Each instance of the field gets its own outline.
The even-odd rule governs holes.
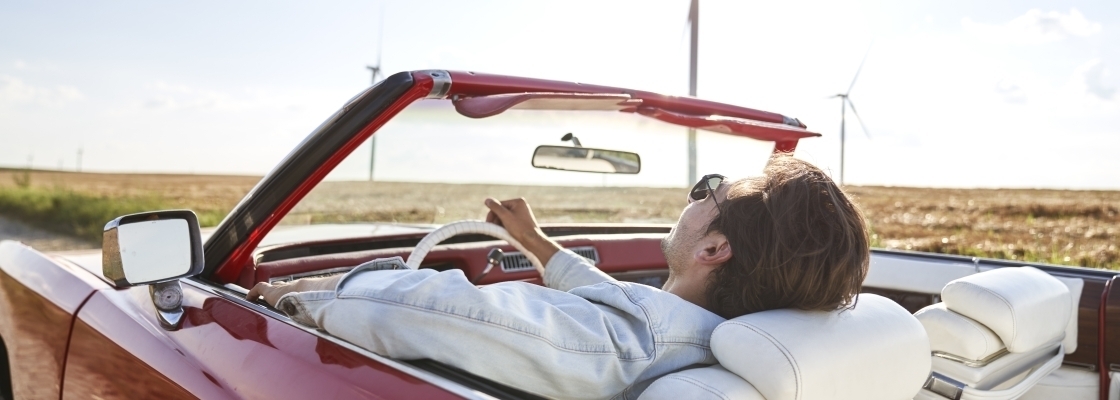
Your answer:
[[[1116,248],[1120,230],[1120,191],[1090,191],[902,188],[898,187],[850,187],[846,189],[863,209],[873,231],[872,242],[875,247],[934,252],[1102,268],[1120,269],[1120,249]],[[286,224],[361,221],[387,221],[432,223],[483,218],[486,210],[480,201],[487,196],[502,198],[524,197],[530,200],[539,219],[545,222],[674,222],[685,202],[684,189],[507,186],[503,185],[453,185],[386,182],[330,182],[322,184],[282,222]],[[260,178],[243,176],[132,174],[83,174],[43,171],[0,170],[0,214],[97,244],[101,227],[108,220],[120,214],[163,208],[189,208],[197,211],[204,225],[215,225]]]

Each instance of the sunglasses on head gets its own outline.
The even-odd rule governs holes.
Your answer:
[[[689,203],[702,200],[711,195],[718,212],[719,210],[719,203],[715,195],[715,190],[726,178],[725,176],[718,174],[710,174],[702,176],[689,193]]]

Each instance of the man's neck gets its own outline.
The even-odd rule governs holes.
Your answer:
[[[665,284],[663,285],[662,290],[673,294],[683,299],[699,306],[708,310],[707,303],[706,292],[707,282],[703,281],[697,282],[697,279],[688,279],[691,277],[682,277],[670,271],[670,275]]]

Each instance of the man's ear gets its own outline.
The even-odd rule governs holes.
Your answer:
[[[704,239],[700,241],[700,245],[694,256],[697,262],[702,265],[708,265],[714,267],[721,265],[726,262],[731,258],[732,254],[728,240],[722,233],[714,232],[707,235]]]

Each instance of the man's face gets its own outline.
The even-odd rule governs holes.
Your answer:
[[[681,271],[689,265],[692,254],[696,250],[696,245],[707,233],[709,226],[717,215],[716,203],[710,194],[700,201],[693,201],[685,207],[677,223],[666,237],[662,240],[661,247],[671,272],[676,271]],[[715,190],[715,194],[721,204],[725,200],[730,189],[736,182],[729,182],[725,180]]]

